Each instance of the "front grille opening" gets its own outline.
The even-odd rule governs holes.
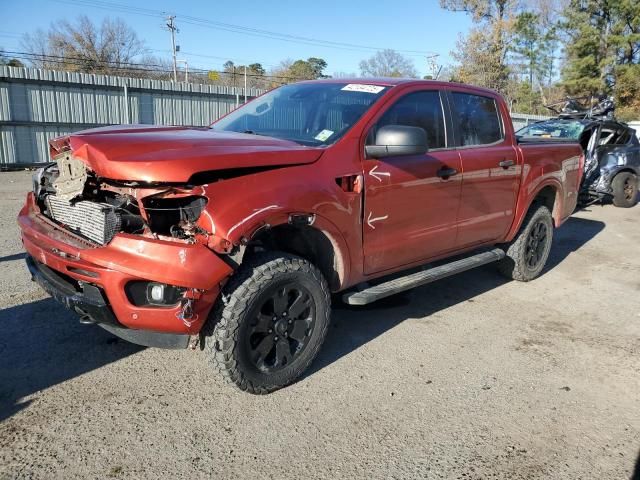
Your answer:
[[[141,216],[130,212],[127,208],[132,206],[127,199],[116,199],[109,197],[103,202],[84,200],[74,202],[62,199],[54,195],[47,195],[44,200],[45,208],[44,214],[63,227],[95,243],[102,245],[109,243],[118,232],[135,233],[143,233],[145,224]],[[119,204],[116,200],[120,200]]]

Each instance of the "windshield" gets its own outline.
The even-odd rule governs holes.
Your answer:
[[[303,83],[287,85],[271,91],[243,106],[213,124],[211,128],[217,131],[229,131],[268,136],[293,141],[303,145],[314,146],[329,145],[340,139],[383,94],[387,87],[367,84],[326,83]]]
[[[564,119],[553,119],[530,125],[519,130],[516,134],[519,137],[563,138],[562,139],[578,140],[586,125],[576,120]]]

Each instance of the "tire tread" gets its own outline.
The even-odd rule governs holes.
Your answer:
[[[267,394],[293,382],[310,364],[316,356],[327,333],[330,316],[330,294],[327,283],[320,271],[305,259],[282,252],[264,252],[256,255],[241,265],[222,290],[221,296],[203,330],[204,349],[209,353],[209,358],[214,367],[226,381],[249,393],[256,394]],[[249,299],[255,297],[261,290],[263,285],[281,274],[290,273],[295,271],[312,276],[320,288],[327,307],[324,309],[327,318],[318,323],[322,325],[319,341],[310,346],[312,350],[308,361],[301,365],[283,382],[268,384],[256,384],[247,378],[239,364],[234,352],[239,342],[239,332],[242,322],[246,318],[250,304]]]
[[[537,277],[539,273],[532,275],[525,265],[525,254],[528,228],[534,218],[540,215],[547,216],[551,221],[551,230],[548,234],[553,235],[553,223],[550,211],[545,205],[534,204],[527,213],[520,229],[513,241],[503,246],[506,254],[505,258],[498,262],[498,268],[501,273],[508,278],[519,281],[526,282],[530,281]]]

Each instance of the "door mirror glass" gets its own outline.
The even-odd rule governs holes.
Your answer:
[[[403,125],[388,125],[378,129],[375,140],[375,144],[365,146],[365,151],[368,157],[381,158],[393,156],[410,155],[418,155],[428,153],[427,136],[426,132],[423,128]]]

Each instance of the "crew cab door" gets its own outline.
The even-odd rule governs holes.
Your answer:
[[[366,142],[373,145],[377,129],[389,125],[420,127],[426,131],[429,150],[426,154],[384,157],[380,159],[364,158],[363,162],[365,190],[363,220],[364,269],[365,274],[384,271],[430,258],[453,249],[457,232],[456,221],[461,189],[461,167],[459,154],[452,146],[451,136],[447,134],[448,108],[443,94],[436,90],[422,90],[418,89],[405,94],[395,101],[372,122]]]
[[[457,248],[463,248],[482,243],[502,240],[508,231],[513,221],[521,177],[521,159],[514,146],[512,126],[505,123],[510,120],[506,112],[501,112],[499,103],[494,97],[454,90],[449,93],[456,144],[460,152],[462,165],[462,190],[458,221]]]

